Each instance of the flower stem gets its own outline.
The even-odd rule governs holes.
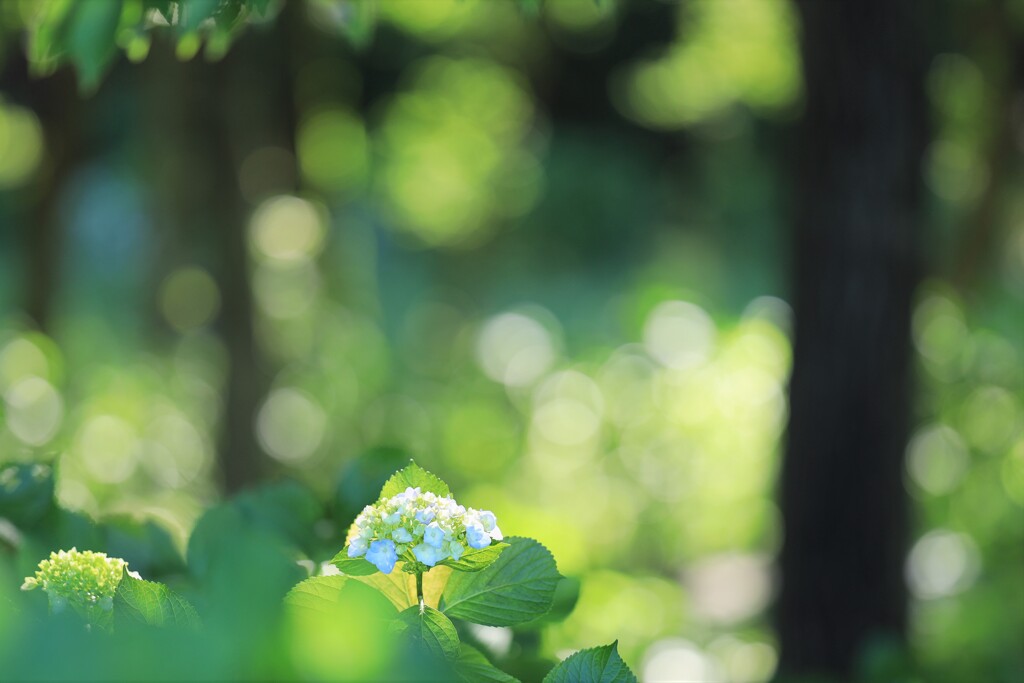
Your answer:
[[[425,612],[425,605],[423,591],[423,572],[416,572],[416,578],[417,596],[421,615]]]

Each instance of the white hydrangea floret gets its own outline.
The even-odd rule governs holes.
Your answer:
[[[493,513],[489,511],[480,511],[460,505],[452,498],[410,487],[403,492],[363,509],[349,533],[347,555],[351,558],[363,557],[385,574],[390,574],[398,561],[415,561],[430,568],[449,559],[458,562],[469,549],[482,549],[503,538]]]

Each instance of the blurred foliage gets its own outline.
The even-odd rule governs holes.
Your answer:
[[[161,565],[138,563],[153,573],[167,572],[181,594],[162,583],[146,580],[121,559],[88,552],[52,553],[18,592],[0,584],[5,610],[0,625],[0,653],[7,675],[22,678],[90,679],[126,673],[140,679],[272,676],[276,679],[518,681],[494,665],[485,654],[460,638],[460,631],[481,623],[504,627],[565,619],[572,606],[573,581],[554,609],[556,588],[563,580],[549,551],[532,539],[512,537],[496,546],[490,561],[431,568],[423,578],[425,606],[418,602],[419,588],[395,601],[392,582],[413,578],[399,568],[389,576],[361,571],[341,575],[330,563],[316,564],[309,559],[324,553],[304,550],[305,535],[322,511],[306,490],[295,483],[258,488],[206,511],[189,538],[186,567],[181,566],[176,552]],[[7,492],[0,508],[11,527],[18,563],[1,565],[0,578],[23,563],[47,537],[41,510],[60,511],[53,501],[53,472],[39,464],[6,466],[0,472]],[[559,665],[537,655],[535,640],[526,670],[533,681],[548,671],[555,681],[577,666],[606,667],[624,682],[637,680],[614,651],[595,649]],[[381,491],[382,501],[412,484],[447,492],[445,483],[414,465],[395,475]],[[127,557],[154,557],[161,551],[162,539],[146,534],[137,521],[120,547]],[[53,650],[75,656],[84,648],[114,659],[82,657],[54,664],[44,653]],[[342,551],[332,562],[346,571],[352,561],[376,570],[364,559],[350,560]],[[183,647],[188,655],[174,665],[160,652]],[[101,545],[106,525],[83,519]],[[421,476],[394,482],[414,468]],[[45,591],[49,604],[36,599]]]
[[[272,481],[224,501],[216,486],[231,363],[225,319],[232,311],[216,240],[183,221],[163,229],[152,166],[150,137],[191,135],[187,127],[125,125],[152,115],[143,101],[164,82],[157,53],[225,59],[285,25],[283,2],[65,1],[0,3],[0,45],[10,66],[26,26],[32,69],[41,76],[70,61],[93,96],[79,120],[89,143],[53,196],[45,194],[57,157],[53,124],[17,86],[0,93],[0,221],[13,228],[0,234],[0,482],[0,658],[9,677],[190,678],[367,678],[393,661],[383,619],[350,620],[350,613],[393,614],[394,605],[351,580],[331,607],[305,615],[285,606],[284,595],[338,552],[350,521],[409,456],[446,474],[468,504],[492,508],[507,529],[538,539],[559,559],[557,619],[500,628],[458,624],[466,667],[490,662],[524,680],[537,680],[573,650],[618,640],[617,652],[645,681],[683,675],[695,680],[752,683],[772,678],[778,651],[766,614],[778,580],[771,568],[782,532],[774,496],[791,353],[785,248],[791,180],[780,142],[800,106],[799,26],[791,3],[780,0],[675,3],[557,0],[545,2],[308,0],[292,24],[293,150],[271,142],[231,159],[244,208],[258,369],[271,377],[251,423]],[[1024,203],[1018,154],[997,165],[998,150],[1020,151],[1019,134],[1000,132],[1012,105],[1012,40],[970,35],[971,22],[953,12],[927,80],[935,133],[926,157],[930,280],[921,290],[912,321],[920,378],[905,474],[917,521],[905,575],[913,596],[910,653],[882,641],[864,655],[864,680],[1011,681],[1023,668],[1024,600],[1019,569],[1024,561],[1024,332]],[[65,621],[39,620],[16,586],[51,549],[102,549],[193,603],[208,630],[125,633],[101,642]],[[27,243],[42,204],[54,207],[61,233],[53,323],[44,335],[23,315]],[[962,278],[960,264],[979,238],[984,259]],[[1020,12],[999,25],[1019,42]]]

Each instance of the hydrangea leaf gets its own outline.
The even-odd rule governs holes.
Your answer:
[[[376,589],[401,611],[413,606],[418,606],[415,575],[402,571],[397,570],[388,575],[378,572],[364,576],[352,576],[352,578]],[[442,592],[451,574],[452,569],[442,566],[436,566],[423,574],[423,582],[424,602],[428,607],[438,608]]]
[[[121,1],[113,1],[95,3],[79,2],[75,4],[65,30],[63,43],[71,60],[78,69],[81,87],[86,90],[91,90],[97,86],[104,71],[116,52],[115,36],[121,13]]]
[[[248,5],[255,14],[260,17],[266,17],[269,11],[270,0],[248,0]]]
[[[440,565],[446,566],[458,571],[469,572],[473,572],[482,570],[491,565],[510,544],[502,542],[496,542],[489,546],[478,550],[470,550],[463,554],[458,561],[448,559],[441,562]]]
[[[196,628],[199,624],[199,617],[194,607],[186,600],[172,591],[164,584],[134,578],[125,571],[116,591],[114,602],[115,613],[118,620],[126,619],[153,626],[172,626],[184,628]]]
[[[285,596],[284,601],[287,606],[308,609],[325,612],[330,604],[336,601],[339,593],[349,579],[349,576],[339,575],[312,577],[301,582],[292,588]]]
[[[179,23],[180,27],[183,31],[195,30],[204,21],[214,16],[221,4],[221,0],[181,0],[178,5],[180,17]]]
[[[367,576],[378,573],[378,569],[372,564],[362,557],[352,558],[348,557],[347,546],[331,560],[331,564],[338,568],[343,574],[350,576]]]
[[[532,18],[537,17],[541,10],[541,0],[518,0],[517,4],[523,13]]]
[[[557,585],[561,578],[552,554],[542,545],[533,539],[513,537],[508,539],[509,545],[490,566],[478,572],[454,572],[448,582],[443,593],[442,611],[449,616],[489,626],[510,626],[535,619],[547,613],[551,607]]]
[[[5,517],[23,531],[42,519],[54,506],[54,475],[51,467],[41,464],[14,464],[0,468],[0,516]]]
[[[294,480],[285,480],[240,493],[231,501],[231,505],[241,513],[243,519],[255,526],[266,530],[310,553],[315,549],[316,537],[312,530],[316,522],[323,514],[323,506],[309,489]]]
[[[375,0],[349,0],[341,5],[341,12],[342,16],[341,27],[342,32],[356,50],[364,49],[372,40],[377,22]]]
[[[578,579],[570,577],[563,577],[558,583],[555,592],[551,609],[547,613],[536,619],[520,624],[515,627],[517,631],[526,631],[537,630],[554,623],[562,622],[572,613],[579,599],[581,584]]]
[[[418,606],[413,606],[400,613],[398,617],[399,629],[403,636],[411,639],[412,643],[425,654],[430,657],[451,662],[458,660],[461,652],[458,634],[451,620],[436,609],[428,607],[421,613]]]
[[[432,492],[440,496],[450,496],[449,486],[437,476],[425,470],[413,462],[406,467],[392,475],[384,485],[378,497],[382,500],[387,499],[405,491],[406,489],[419,487],[424,493]]]
[[[542,683],[574,683],[578,681],[589,681],[595,683],[637,683],[637,678],[617,653],[617,640],[612,644],[580,651],[572,655],[555,666],[544,679]]]
[[[461,649],[460,656],[455,665],[455,672],[462,683],[520,683],[519,680],[492,665],[480,651],[464,643]]]

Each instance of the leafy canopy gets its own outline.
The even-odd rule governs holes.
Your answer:
[[[48,75],[65,63],[72,63],[78,72],[80,88],[87,92],[95,91],[120,47],[131,61],[140,62],[148,55],[154,31],[169,34],[176,42],[176,55],[184,61],[193,58],[205,44],[205,57],[210,60],[221,59],[248,23],[273,21],[286,4],[283,0],[38,0],[38,6],[29,27],[28,58],[35,75]],[[340,30],[352,46],[360,49],[370,44],[375,31],[378,0],[340,0]],[[525,13],[536,13],[541,0],[514,0]]]

